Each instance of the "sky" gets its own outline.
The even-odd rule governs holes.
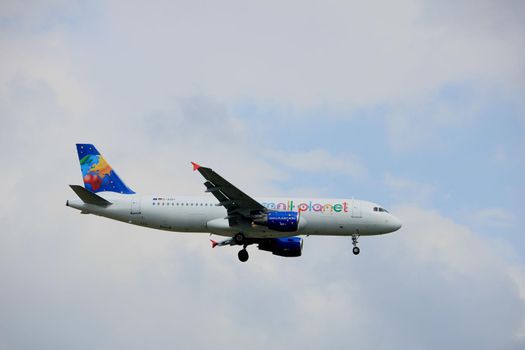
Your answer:
[[[444,1],[413,0],[389,1],[106,1],[6,1],[0,2],[0,158],[2,165],[0,252],[0,349],[127,349],[160,348],[345,349],[352,347],[363,349],[523,349],[525,345],[525,244],[523,210],[525,163],[525,2],[516,0]],[[238,263],[235,248],[210,249],[207,234],[180,234],[150,230],[76,212],[63,204],[75,196],[67,185],[82,183],[74,143],[94,143],[131,189],[143,194],[203,195],[202,178],[192,172],[190,161],[209,166],[252,196],[292,196],[358,198],[380,203],[403,221],[403,228],[391,235],[360,238],[361,255],[353,257],[348,237],[306,237],[301,258],[282,258],[251,248],[249,263]]]

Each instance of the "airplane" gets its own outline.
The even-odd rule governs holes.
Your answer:
[[[382,235],[399,230],[402,225],[400,220],[381,206],[372,202],[354,199],[314,198],[253,198],[236,187],[210,168],[191,162],[194,171],[198,171],[205,179],[204,185],[207,196],[147,195],[140,195],[136,193],[125,184],[105,159],[92,144],[76,144],[84,185],[69,185],[79,198],[66,200],[66,206],[77,209],[83,214],[92,214],[132,224],[155,229],[179,232],[199,232],[229,237],[219,242],[211,239],[212,248],[226,246],[241,246],[237,259],[245,263],[249,258],[247,247],[252,244],[257,245],[259,250],[268,251],[278,256],[289,257],[302,256],[303,240],[300,236],[318,235],[323,236],[351,236],[354,256],[359,254],[358,240],[360,236]]]

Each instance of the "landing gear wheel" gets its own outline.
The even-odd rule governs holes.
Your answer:
[[[245,239],[245,237],[243,233],[237,233],[234,237],[235,242],[240,245],[244,243]]]
[[[246,249],[243,249],[238,252],[238,257],[241,262],[245,262],[249,259],[249,255]]]
[[[356,246],[355,246],[352,251],[353,251],[354,256],[355,255],[358,255],[360,252],[360,248]]]

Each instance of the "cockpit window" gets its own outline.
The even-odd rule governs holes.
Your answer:
[[[379,207],[374,207],[373,210],[376,211],[389,213],[386,209]]]

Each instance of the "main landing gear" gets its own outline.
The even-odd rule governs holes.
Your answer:
[[[360,253],[360,249],[357,245],[359,236],[358,234],[353,234],[352,237],[352,245],[354,246],[352,250],[352,251],[354,255],[358,255]]]
[[[245,249],[247,248],[244,248],[238,252],[238,257],[241,262],[245,262],[249,259],[249,255],[247,250]]]
[[[249,255],[247,250],[246,249],[247,245],[246,243],[246,239],[245,235],[241,232],[239,232],[233,237],[234,239],[235,244],[239,245],[243,245],[243,249],[238,252],[238,257],[241,262],[245,262],[249,259]]]

